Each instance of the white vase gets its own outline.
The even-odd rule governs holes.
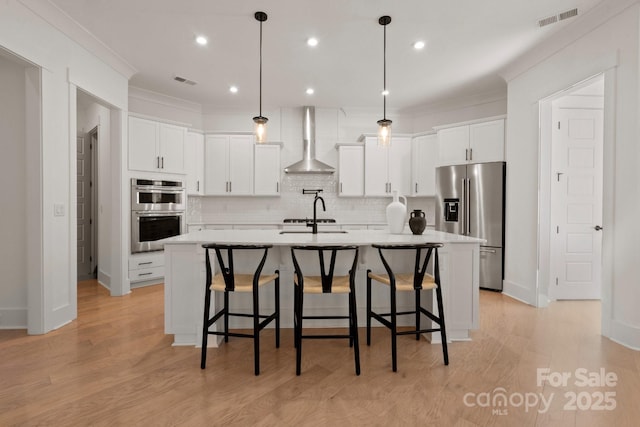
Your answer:
[[[402,234],[404,229],[406,219],[407,209],[406,205],[407,201],[404,196],[399,196],[397,191],[393,191],[393,200],[386,208],[387,223],[391,234]],[[400,198],[404,199],[404,203],[400,202]]]

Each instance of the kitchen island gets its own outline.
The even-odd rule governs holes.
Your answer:
[[[428,230],[422,235],[414,235],[410,233],[392,234],[385,230],[354,230],[313,234],[301,232],[283,232],[279,230],[203,230],[174,237],[164,240],[165,258],[165,333],[174,335],[173,345],[199,345],[202,337],[203,303],[205,284],[205,257],[202,243],[248,244],[272,244],[263,272],[268,273],[278,269],[281,277],[281,324],[283,328],[293,328],[293,268],[291,260],[290,247],[294,245],[333,245],[347,244],[360,246],[360,254],[356,279],[356,292],[358,307],[358,322],[361,327],[366,324],[366,269],[376,272],[384,272],[378,253],[370,244],[399,244],[429,242],[438,242],[444,245],[439,251],[440,268],[447,333],[449,340],[468,340],[470,330],[479,328],[479,247],[483,240],[453,234]],[[340,309],[347,305],[338,299],[341,295],[331,295],[317,303],[305,301],[305,311],[320,313],[328,307]],[[374,290],[372,304],[374,308],[383,309],[388,305],[388,292],[381,287]],[[251,304],[250,295],[236,295],[232,299],[233,310],[250,312]],[[239,256],[236,260],[236,271],[253,273],[255,264]],[[261,309],[268,311],[274,307],[272,294],[268,289],[260,295]],[[394,261],[401,264],[406,271],[412,271],[414,258],[409,259],[398,259]],[[347,326],[326,321],[318,321],[308,326],[325,327]],[[412,297],[408,294],[405,299],[398,299],[398,311],[412,303]],[[244,319],[238,319],[238,324],[231,323],[231,327],[250,327],[249,323],[243,324]],[[305,261],[310,268],[318,262],[316,256]],[[212,305],[217,308],[222,299],[214,295]],[[434,334],[430,341],[439,342],[439,335]],[[209,340],[211,346],[218,346],[217,340]],[[433,304],[433,297],[425,299]],[[337,275],[347,271],[336,271]]]

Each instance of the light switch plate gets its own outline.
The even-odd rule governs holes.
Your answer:
[[[61,217],[65,215],[65,208],[64,204],[54,204],[54,216],[59,217]]]

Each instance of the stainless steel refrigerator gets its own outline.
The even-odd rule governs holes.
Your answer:
[[[483,163],[437,167],[436,174],[437,199],[436,204],[436,230],[485,239],[486,241],[480,248],[480,271],[479,284],[481,288],[501,291],[504,271],[504,214],[506,167],[506,162]]]

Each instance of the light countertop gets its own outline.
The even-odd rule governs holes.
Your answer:
[[[229,244],[271,244],[275,246],[308,245],[355,245],[362,246],[374,244],[396,244],[428,242],[453,244],[458,243],[474,243],[481,244],[485,240],[427,229],[422,235],[414,235],[407,231],[402,234],[391,234],[385,230],[349,230],[345,233],[320,233],[316,234],[306,233],[289,233],[281,234],[279,230],[201,230],[162,240],[165,245],[182,244],[201,244],[211,242]]]

